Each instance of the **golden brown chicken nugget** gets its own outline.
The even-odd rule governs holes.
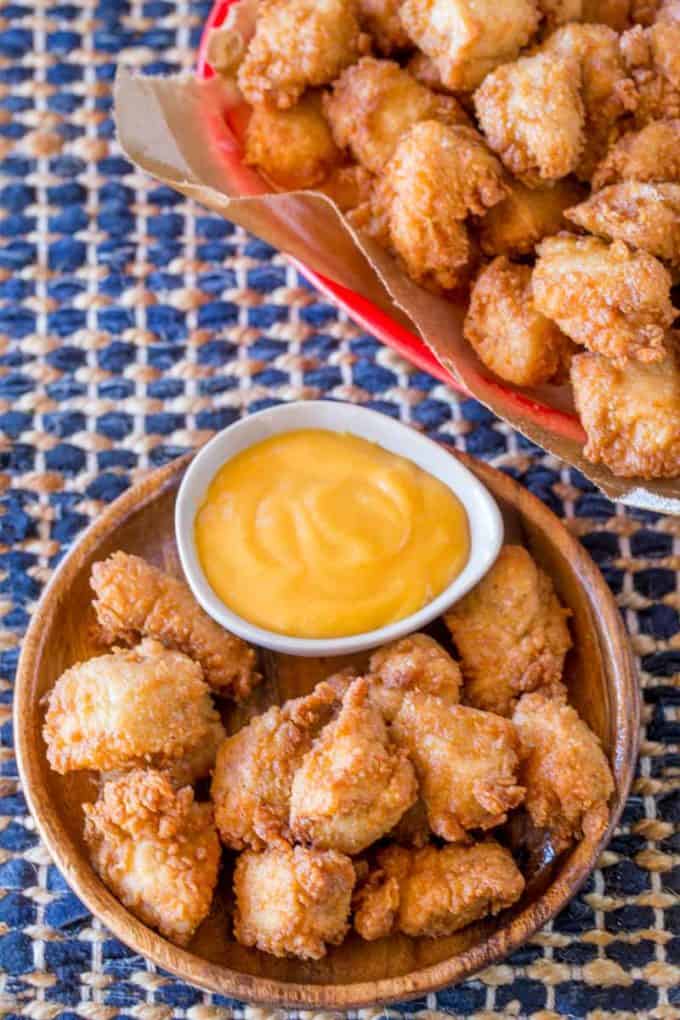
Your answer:
[[[328,944],[335,945],[341,943],[349,927],[351,896],[355,880],[355,870],[349,857],[334,851],[324,851],[282,845],[259,852],[247,851],[239,856],[234,873],[234,889],[236,900],[234,920],[234,936],[242,945],[252,946],[278,957],[294,956],[304,959],[319,959],[326,955]]]
[[[662,478],[680,478],[680,358],[676,344],[668,337],[666,342],[668,350],[664,359],[654,364],[628,363],[622,368],[600,355],[584,354],[572,359],[571,376],[576,406],[587,435],[584,455],[595,463],[603,463],[616,475],[623,477]]]
[[[373,177],[365,168],[357,164],[350,164],[334,168],[323,181],[316,185],[315,190],[322,192],[334,201],[342,212],[350,212],[362,205],[370,202],[373,184]]]
[[[398,712],[406,691],[413,690],[434,695],[451,705],[459,703],[462,677],[459,665],[437,641],[423,633],[415,633],[378,649],[370,658],[371,686],[371,696],[387,720],[391,721]]]
[[[378,51],[385,56],[397,51],[406,49],[412,44],[398,15],[402,0],[358,0],[358,14],[361,25],[370,35]]]
[[[376,187],[373,205],[378,223],[385,223],[391,248],[400,257],[412,279],[431,289],[454,289],[469,278],[474,252],[464,221],[469,212],[480,213],[504,197],[507,190],[500,164],[485,145],[480,135],[471,128],[459,126],[450,127],[435,121],[425,121],[415,125],[404,135]]]
[[[302,760],[293,779],[290,806],[290,826],[295,841],[352,855],[360,852],[391,830],[417,798],[417,783],[414,771],[405,751],[393,743],[381,713],[371,700],[369,683],[364,677],[352,683],[345,695],[338,717],[326,726]]]
[[[634,114],[636,126],[641,127],[654,120],[674,119],[680,117],[680,21],[669,20],[660,22],[645,28],[637,25],[623,34],[619,43],[625,66],[636,84],[637,102]]]
[[[284,108],[292,106],[307,88],[330,83],[368,48],[369,40],[360,30],[355,0],[261,0],[258,9],[255,31],[238,71],[238,84],[247,102],[254,106],[265,103]]]
[[[311,746],[313,737],[331,717],[342,696],[342,689],[331,683],[320,683],[310,695],[286,702],[282,707],[274,706],[261,715],[255,717],[243,728],[223,742],[218,752],[211,788],[217,826],[222,840],[228,847],[239,850],[249,846],[258,849],[270,843],[275,843],[289,836],[290,795],[294,774]]]
[[[604,831],[608,819],[607,802],[614,789],[610,768],[599,741],[573,707],[560,700],[550,698],[541,691],[523,695],[515,709],[513,720],[520,736],[522,763],[521,776],[526,788],[525,806],[535,826],[550,830],[558,846],[563,846],[584,834],[595,838]]]
[[[543,687],[551,689],[560,684],[566,654],[572,644],[567,623],[568,612],[559,602],[550,579],[536,564],[526,549],[515,545],[504,545],[495,563],[479,584],[445,614],[445,621],[450,629],[460,656],[465,683],[463,700],[479,708],[506,716],[511,715],[518,697],[524,692]]]
[[[632,251],[624,242],[616,241],[611,244],[591,236],[583,237],[562,233],[554,237],[544,239],[537,248],[538,257],[532,279],[535,305],[539,311],[556,322],[571,339],[593,351],[615,359],[635,359],[646,362],[662,360],[664,354],[664,337],[676,314],[670,298],[671,276],[661,262],[649,253]]]
[[[437,835],[451,842],[468,841],[468,830],[492,828],[505,822],[508,811],[521,803],[524,791],[517,781],[518,759],[517,736],[511,723],[497,715],[461,705],[449,705],[434,696],[413,691],[407,693],[392,726],[394,737],[408,752],[417,774],[431,829]]]
[[[95,803],[85,805],[85,840],[95,869],[110,890],[138,918],[178,945],[187,945],[196,929],[209,913],[218,873],[221,853],[210,804],[195,804],[190,786],[176,791],[166,774],[150,770],[135,770],[105,785]]]
[[[451,89],[466,91],[476,88],[491,70],[504,62],[513,60],[534,34],[538,26],[539,14],[535,0],[508,0],[500,4],[487,0],[404,0],[400,9],[400,16],[408,34],[419,49],[432,59],[438,68],[443,83]]]
[[[510,263],[505,256],[499,256],[482,269],[473,286],[464,323],[464,335],[486,367],[503,379],[516,385],[533,386],[552,380],[566,370],[572,353],[572,344],[555,323],[537,311],[534,304],[531,283],[532,271],[529,266]]]
[[[475,107],[481,128],[492,149],[497,153],[511,172],[530,186],[561,178],[574,171],[578,165],[585,145],[585,114],[580,92],[581,72],[578,60],[544,53],[539,53],[500,67],[487,76],[475,94]]]
[[[334,142],[331,130],[322,110],[320,92],[311,91],[303,96],[294,106],[284,110],[265,105],[255,106],[246,128],[245,143],[245,162],[256,167],[276,186],[290,190],[309,188],[322,182],[333,169],[342,163],[343,155]]]
[[[120,649],[75,665],[62,674],[49,694],[43,734],[51,767],[62,774],[79,769],[105,770],[127,768],[148,763],[165,766],[184,758],[210,739],[219,719],[199,665],[180,653],[168,650],[158,642],[147,640],[132,650]]]
[[[579,179],[589,181],[596,165],[606,152],[610,142],[616,135],[621,118],[636,107],[637,101],[636,87],[624,66],[619,47],[619,37],[614,30],[602,24],[572,24],[562,26],[551,34],[541,47],[541,52],[578,61],[581,73],[581,94],[585,116],[585,143],[575,170]]]
[[[645,251],[676,266],[680,264],[680,184],[666,183],[648,183],[636,181],[624,181],[604,188],[582,203],[564,212],[567,218],[590,233],[602,236],[607,239],[624,241],[631,247]]]
[[[567,178],[548,186],[529,188],[519,180],[510,181],[508,196],[487,211],[478,224],[482,252],[487,255],[524,255],[533,253],[535,246],[545,237],[553,235],[569,226],[562,215],[565,209],[580,202],[588,192],[577,181]]]
[[[91,584],[96,596],[93,606],[108,643],[122,641],[131,645],[140,634],[156,639],[171,648],[176,648],[197,661],[203,669],[206,681],[219,693],[241,700],[248,697],[261,678],[255,671],[255,653],[244,641],[225,630],[209,617],[198,604],[185,583],[165,573],[139,557],[119,551],[92,566]]]
[[[395,62],[366,57],[344,72],[334,84],[332,92],[324,97],[324,108],[332,127],[336,143],[341,147],[348,147],[356,160],[372,173],[379,173],[393,155],[400,139],[411,126],[420,121],[434,119],[450,124],[469,124],[469,119],[454,98],[435,94],[420,84]]]
[[[525,882],[509,851],[493,840],[488,839],[469,846],[426,847],[415,851],[391,845],[378,852],[377,864],[355,895],[354,927],[363,938],[370,941],[397,932],[412,936],[440,937],[448,935],[489,915],[495,915],[518,900],[524,891]]]
[[[596,169],[592,181],[593,190],[598,191],[605,186],[627,180],[680,183],[680,119],[655,121],[636,131],[628,132],[612,147]]]

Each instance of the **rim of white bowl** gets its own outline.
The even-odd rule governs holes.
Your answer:
[[[181,564],[187,581],[198,602],[213,619],[248,642],[273,651],[305,657],[342,655],[370,649],[419,630],[441,615],[481,579],[496,559],[503,541],[503,521],[496,502],[484,485],[447,449],[416,430],[378,412],[355,405],[329,401],[298,401],[268,408],[241,419],[215,435],[196,455],[186,471],[177,496],[175,512],[175,531]],[[443,482],[461,501],[466,511],[470,533],[470,555],[464,568],[442,592],[418,611],[379,629],[338,638],[300,638],[267,630],[234,613],[215,592],[203,572],[195,545],[194,530],[195,518],[209,484],[223,464],[244,450],[271,436],[301,429],[320,429],[354,435],[375,443],[384,449],[408,459]]]

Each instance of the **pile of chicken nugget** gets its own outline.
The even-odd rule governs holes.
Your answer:
[[[657,478],[680,476],[680,349],[671,292],[680,264],[680,0],[279,0],[261,0],[253,35],[238,68],[237,82],[252,111],[244,139],[245,159],[279,190],[319,189],[334,199],[353,224],[392,253],[410,277],[425,288],[468,305],[464,334],[488,371],[520,388],[569,382],[587,437],[585,455],[621,476]]]
[[[442,643],[421,632],[376,650],[360,671],[337,671],[306,695],[269,708],[227,736],[220,714],[236,701],[246,707],[259,680],[254,651],[203,613],[186,585],[138,557],[120,551],[92,567],[93,603],[102,637],[112,650],[71,667],[58,679],[48,698],[43,732],[50,766],[61,774],[90,769],[101,773],[98,798],[85,806],[84,838],[94,867],[106,885],[133,914],[177,944],[187,945],[231,880],[234,892],[233,935],[241,944],[275,955],[319,960],[353,928],[361,939],[373,940],[395,934],[429,937],[445,936],[515,904],[524,892],[531,851],[559,854],[585,835],[595,840],[606,830],[613,778],[598,739],[569,703],[562,670],[571,642],[567,615],[549,579],[522,546],[506,545],[487,576],[445,616]]]

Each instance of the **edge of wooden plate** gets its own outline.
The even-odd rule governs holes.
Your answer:
[[[403,976],[349,984],[295,984],[243,974],[205,960],[166,941],[131,915],[103,885],[67,832],[40,779],[45,766],[43,748],[30,739],[36,733],[34,683],[44,640],[56,607],[78,571],[81,562],[105,535],[167,488],[176,483],[192,455],[186,455],[147,476],[112,503],[73,546],[50,581],[34,613],[21,649],[14,696],[14,727],[17,762],[24,793],[42,839],[66,881],[83,902],[121,941],[168,971],[204,989],[244,1001],[267,1005],[348,1008],[408,999],[453,984],[500,960],[518,947],[563,908],[588,877],[620,817],[633,776],[637,754],[639,726],[639,699],[635,666],[617,606],[598,569],[583,548],[547,507],[510,477],[461,453],[452,450],[499,498],[504,499],[542,531],[551,533],[554,543],[588,591],[605,664],[609,673],[610,689],[615,689],[613,767],[616,783],[607,830],[594,845],[579,843],[543,895],[487,940],[451,958]]]

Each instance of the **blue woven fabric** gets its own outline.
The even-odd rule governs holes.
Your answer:
[[[359,402],[413,424],[507,470],[563,517],[601,567],[620,605],[641,665],[645,728],[638,777],[620,829],[583,891],[555,921],[515,956],[472,981],[389,1012],[410,1015],[573,1017],[634,1014],[662,1019],[680,1017],[679,772],[680,522],[613,506],[581,478],[519,437],[482,408],[408,366],[354,326],[299,279],[283,259],[265,245],[136,173],[115,149],[110,90],[117,60],[160,73],[190,67],[208,5],[181,0],[80,0],[64,3],[0,3],[0,482],[0,697],[3,703],[0,738],[0,1006],[7,1017],[165,1020],[172,1016],[194,1020],[241,1015],[244,1006],[209,996],[163,974],[108,936],[69,890],[38,841],[17,780],[11,729],[12,684],[23,630],[51,571],[91,519],[145,472],[199,443],[238,417],[281,400],[321,397]]]

